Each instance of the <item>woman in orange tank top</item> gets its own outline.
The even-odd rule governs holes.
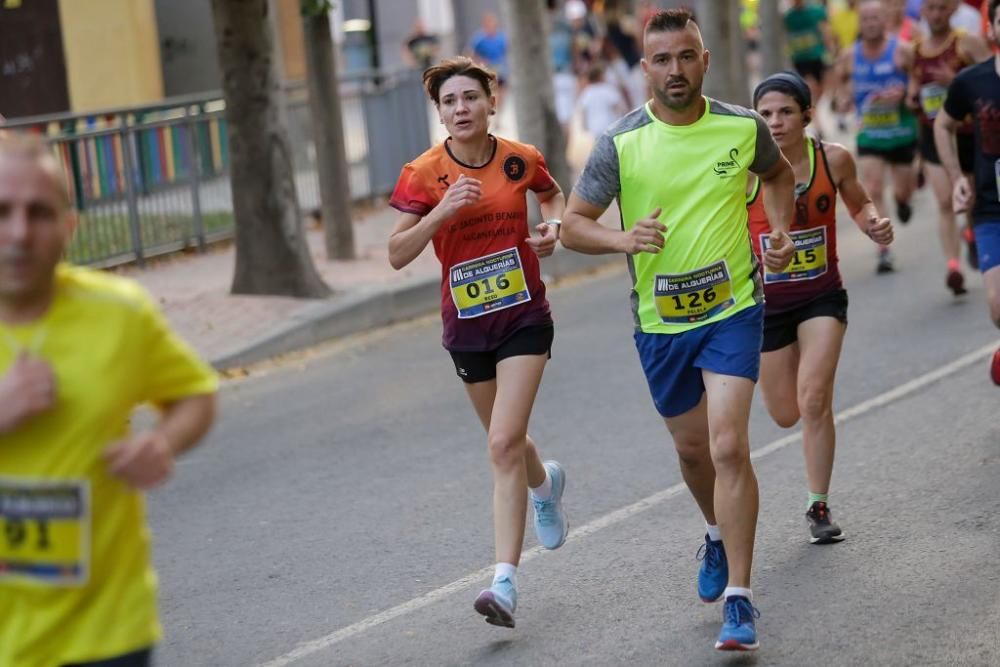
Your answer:
[[[793,168],[796,179],[796,214],[790,233],[797,247],[794,259],[783,273],[764,272],[765,316],[760,381],[765,406],[776,423],[788,429],[802,420],[804,452],[810,494],[806,516],[814,545],[842,541],[844,534],[830,516],[828,499],[835,447],[835,432],[832,408],[834,380],[847,321],[847,295],[843,288],[837,264],[836,241],[836,197],[838,193],[859,228],[876,243],[888,246],[894,238],[891,222],[880,215],[860,181],[852,154],[840,144],[818,142],[804,133],[812,115],[811,98],[807,84],[794,73],[784,72],[767,77],[754,92],[754,106],[767,123],[771,134]],[[756,253],[766,248],[770,226],[756,182],[751,184],[748,195],[748,221]]]

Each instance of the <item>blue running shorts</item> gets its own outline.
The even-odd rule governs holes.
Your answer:
[[[682,415],[697,406],[705,390],[702,369],[719,374],[746,378],[754,382],[758,380],[763,330],[763,305],[755,305],[723,320],[677,334],[652,334],[638,331],[634,334],[636,346],[655,406],[665,419]]]

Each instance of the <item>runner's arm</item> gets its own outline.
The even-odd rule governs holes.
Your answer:
[[[876,207],[869,194],[859,180],[855,161],[850,152],[840,144],[824,143],[832,177],[842,200],[855,223],[864,234],[871,237],[871,227],[876,224],[882,217]]]
[[[187,397],[161,406],[161,418],[156,428],[157,431],[165,436],[171,452],[176,457],[197,445],[208,431],[215,419],[217,402],[215,393]]]
[[[624,252],[621,242],[624,235],[622,231],[609,229],[597,221],[606,209],[590,203],[578,196],[575,192],[571,192],[562,220],[561,240],[564,247],[586,254],[603,254]]]
[[[784,156],[779,154],[778,158],[767,172],[757,174],[762,183],[765,210],[772,229],[788,233],[791,226],[794,210],[794,194],[795,184],[794,173],[788,161]]]
[[[936,116],[934,124],[934,141],[942,164],[953,184],[963,176],[957,152],[955,137],[959,121],[952,117],[943,107]]]
[[[837,111],[844,112],[851,109],[853,105],[853,86],[852,79],[853,57],[853,51],[848,49],[843,51],[837,59],[835,67],[835,77],[836,87],[834,93],[834,101]]]
[[[557,185],[547,191],[536,194],[544,221],[556,220],[561,221],[565,215],[566,203],[566,199],[560,187]],[[558,240],[560,236],[560,230],[561,224],[554,225],[555,238]]]
[[[446,219],[453,217],[461,208],[478,201],[481,193],[479,180],[462,176],[448,188],[440,202],[424,216],[413,213],[403,213],[392,230],[388,244],[390,266],[397,270],[401,269],[417,258]]]
[[[972,64],[979,63],[991,57],[992,53],[988,44],[982,36],[970,33],[965,33],[960,36],[959,48],[970,58]]]

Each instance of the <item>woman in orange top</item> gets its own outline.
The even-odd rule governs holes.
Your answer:
[[[773,138],[791,164],[796,178],[796,214],[790,233],[797,249],[792,262],[783,273],[764,272],[765,314],[760,379],[763,400],[775,423],[788,429],[802,420],[804,453],[810,492],[807,515],[813,544],[841,541],[845,535],[829,514],[828,497],[835,447],[835,433],[832,406],[834,380],[847,322],[847,295],[841,283],[836,250],[836,199],[838,192],[859,228],[875,242],[886,246],[894,240],[891,222],[881,216],[859,180],[851,152],[842,145],[811,140],[804,132],[812,117],[811,94],[805,81],[790,71],[769,76],[755,90],[753,103],[768,125]],[[758,257],[771,231],[757,182],[751,182],[748,200],[750,232]]]
[[[540,544],[553,550],[563,544],[569,527],[561,503],[566,474],[556,461],[543,462],[526,429],[553,338],[553,325],[537,258],[553,254],[566,201],[537,148],[489,134],[489,116],[496,113],[495,74],[462,56],[444,61],[424,72],[424,84],[450,136],[404,166],[389,204],[401,213],[389,240],[389,261],[396,270],[408,265],[431,243],[442,266],[441,299],[444,341],[479,419],[488,432],[488,450],[494,473],[493,506],[497,568],[492,587],[481,592],[473,606],[491,624],[513,628],[517,598],[515,575],[522,547],[528,489],[535,509],[535,528]],[[536,227],[540,237],[529,236],[526,193],[534,191],[547,222]]]

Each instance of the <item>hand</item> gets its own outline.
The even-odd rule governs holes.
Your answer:
[[[894,239],[894,230],[889,218],[881,217],[874,215],[869,217],[867,224],[867,234],[873,241],[882,246],[887,246],[891,244]]]
[[[661,212],[661,208],[657,207],[648,216],[637,221],[631,229],[623,234],[624,240],[622,250],[628,254],[633,255],[643,252],[658,253],[663,249],[665,242],[663,235],[667,227],[661,223],[657,219]]]
[[[172,476],[174,469],[174,454],[165,435],[157,431],[147,431],[135,435],[112,446],[103,453],[111,473],[138,490],[146,490],[162,484]]]
[[[955,213],[963,213],[969,211],[973,206],[975,199],[975,190],[971,185],[967,177],[963,175],[955,181],[952,194],[952,208]]]
[[[0,434],[12,431],[31,418],[50,409],[55,405],[57,396],[57,386],[54,374],[48,363],[22,350],[0,382]]]
[[[529,246],[536,254],[540,258],[549,256],[553,254],[559,234],[558,230],[559,226],[546,223],[539,223],[535,229],[540,233],[539,237],[529,237],[525,240]]]
[[[795,247],[794,243],[788,234],[782,231],[775,229],[770,233],[768,248],[764,254],[764,263],[766,267],[774,273],[780,273],[785,270],[793,258],[795,251]]]
[[[905,96],[905,89],[901,86],[895,86],[875,95],[874,99],[881,103],[888,105],[891,104],[896,104],[902,101]]]
[[[456,182],[447,189],[444,196],[436,208],[440,209],[441,213],[445,219],[450,218],[463,208],[477,202],[481,196],[481,181],[461,174]]]

